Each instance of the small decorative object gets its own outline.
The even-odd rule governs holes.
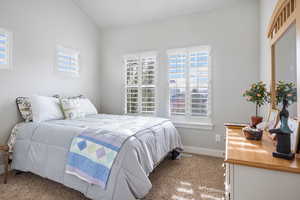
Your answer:
[[[256,125],[262,122],[263,118],[259,116],[258,115],[258,111],[261,106],[265,104],[268,100],[268,93],[266,89],[266,85],[262,82],[260,80],[260,82],[253,84],[252,85],[250,89],[246,90],[244,94],[242,95],[247,98],[245,99],[248,101],[255,103],[256,107],[256,115],[251,117],[251,125],[254,127],[256,127]]]
[[[287,109],[288,106],[297,101],[296,90],[293,83],[285,83],[281,81],[277,84],[276,92],[277,104],[281,104],[282,102],[282,109],[279,116],[280,116],[280,128],[274,129],[272,129],[268,132],[273,133],[275,133],[277,138],[277,143],[276,152],[273,152],[273,157],[283,158],[284,159],[291,160],[293,159],[295,154],[291,151],[291,135],[293,132],[289,127],[288,120],[289,122],[289,113]]]
[[[268,131],[268,130],[276,128],[277,125],[279,121],[279,110],[277,109],[273,109],[270,105],[270,107],[269,111],[267,115],[264,129]]]
[[[287,102],[288,101],[284,100],[282,112],[281,110],[280,114],[280,118],[281,124],[280,128],[276,129],[272,129],[268,131],[271,133],[275,133],[277,137],[277,143],[276,152],[273,152],[273,157],[283,158],[288,160],[292,160],[294,157],[294,153],[291,152],[291,136],[292,130],[289,129],[288,122],[289,114],[286,108],[287,106]]]
[[[242,129],[244,134],[246,138],[246,139],[251,140],[256,140],[258,141],[262,139],[263,131],[263,130],[258,129],[249,127],[248,125],[247,127],[246,127]]]
[[[71,48],[67,48],[60,45],[57,45],[56,53],[57,65],[57,70],[59,73],[63,73],[67,75],[70,75],[74,77],[79,77],[80,63],[79,61],[80,53],[78,50]]]

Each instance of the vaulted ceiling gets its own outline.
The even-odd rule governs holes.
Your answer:
[[[176,16],[185,15],[209,11],[218,8],[227,4],[233,3],[238,0],[72,0],[89,16],[90,16],[99,27],[108,27],[121,26],[133,24],[137,24],[151,21],[164,19]]]

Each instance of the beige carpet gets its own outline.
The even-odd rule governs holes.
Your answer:
[[[224,192],[224,171],[221,165],[222,165],[223,160],[221,159],[203,156],[198,156],[194,155],[191,157],[185,156],[180,159],[175,161],[169,160],[164,161],[151,175],[150,178],[153,184],[153,187],[151,191],[143,200],[221,200]],[[0,200],[16,200],[20,199],[29,200],[81,200],[88,200],[82,194],[52,181],[28,173],[24,173],[16,176],[10,173],[8,184],[0,184]],[[2,181],[2,177],[0,177],[0,181]]]

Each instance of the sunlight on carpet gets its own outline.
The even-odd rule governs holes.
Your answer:
[[[223,200],[224,190],[224,170],[222,167],[223,160],[221,159],[204,156],[199,156],[194,155],[190,156],[184,156],[180,159],[174,161],[170,160],[166,160],[160,164],[156,170],[150,175],[150,179],[153,185],[153,186],[150,192],[143,200]],[[84,195],[76,191],[54,182],[29,173],[24,173],[20,175],[14,175],[10,173],[7,185],[1,184],[0,189],[0,200],[33,200],[37,199],[42,200],[89,200]],[[0,175],[0,181],[2,181],[2,177]]]

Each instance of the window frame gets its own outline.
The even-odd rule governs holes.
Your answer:
[[[167,50],[168,76],[168,84],[170,84],[169,60],[169,56],[173,54],[180,53],[184,53],[187,57],[186,64],[187,68],[185,72],[185,84],[186,84],[185,88],[186,92],[185,99],[185,114],[181,115],[175,115],[171,113],[170,94],[170,85],[168,86],[169,90],[168,89],[169,94],[168,97],[169,117],[175,125],[177,127],[185,128],[200,129],[210,130],[213,128],[212,119],[212,80],[213,82],[212,75],[212,59],[211,46],[204,45],[202,46],[194,46],[190,47],[182,48],[171,49]],[[190,69],[191,65],[190,60],[190,54],[197,51],[208,51],[208,93],[207,116],[192,116],[190,112],[191,112],[191,102],[190,79]]]
[[[124,112],[126,115],[130,115],[137,116],[137,115],[142,116],[156,116],[158,111],[158,89],[157,85],[158,81],[158,72],[157,74],[159,63],[159,59],[158,52],[156,51],[144,51],[146,52],[133,53],[124,55],[123,58],[123,63],[124,77],[123,75],[124,81]],[[142,112],[142,90],[143,86],[142,81],[142,58],[144,57],[155,57],[154,81],[154,93],[155,91],[154,98],[154,103],[155,105],[154,112]],[[138,112],[136,113],[128,113],[127,108],[127,87],[128,89],[127,80],[127,69],[126,60],[134,57],[138,57],[139,62],[138,67],[138,83],[136,87],[138,88]]]
[[[7,64],[0,64],[0,70],[8,70],[12,69],[13,57],[12,59],[13,55],[12,56],[13,52],[13,33],[7,29],[0,27],[0,33],[3,33],[8,35],[8,40],[7,38],[8,43],[7,56],[8,54]]]

